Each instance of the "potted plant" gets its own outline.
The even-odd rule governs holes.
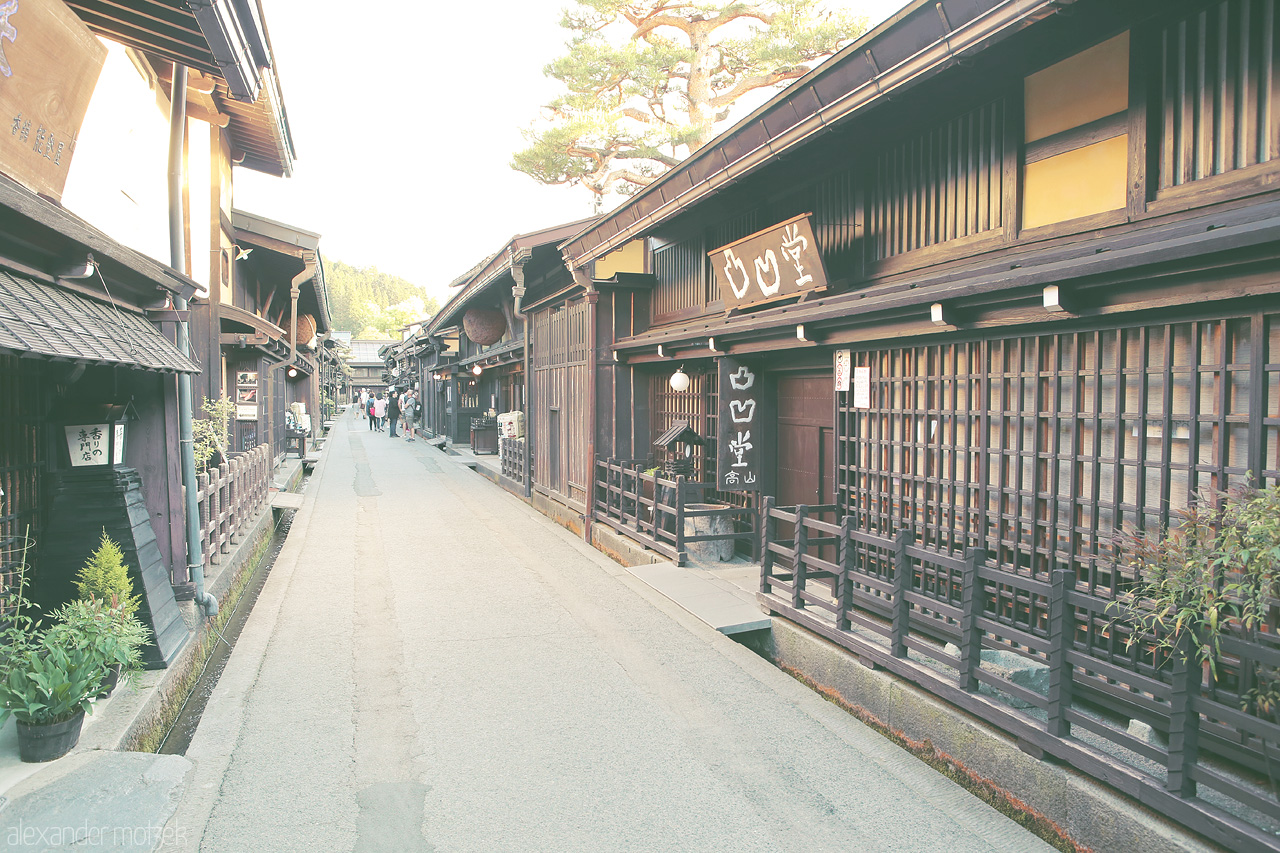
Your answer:
[[[101,650],[91,642],[83,641],[73,626],[57,631],[43,628],[40,621],[31,617],[31,606],[23,596],[24,573],[16,586],[5,593],[9,615],[0,627],[0,725],[12,715],[15,719],[21,760],[28,762],[49,761],[64,754],[77,744],[85,713],[92,711],[91,701],[100,691],[105,669]]]
[[[1130,571],[1133,580],[1112,605],[1119,618],[1134,629],[1127,643],[1146,642],[1157,652],[1203,663],[1210,678],[1216,680],[1222,638],[1230,632],[1249,640],[1266,627],[1267,612],[1280,584],[1280,485],[1262,489],[1247,486],[1230,492],[1206,495],[1182,513],[1179,526],[1152,534],[1129,531],[1116,536],[1117,568]]]
[[[76,584],[81,600],[96,599],[122,611],[130,618],[138,608],[140,597],[134,594],[133,584],[124,561],[124,555],[118,544],[108,536],[104,528],[99,546],[90,556],[78,573]]]
[[[140,670],[141,648],[148,640],[148,629],[133,616],[139,604],[139,596],[133,594],[133,584],[124,561],[123,553],[118,544],[108,536],[104,529],[99,547],[93,552],[78,574],[76,584],[81,597],[57,614],[60,625],[77,625],[82,643],[92,634],[92,642],[101,649],[108,669],[103,686],[103,695],[109,695],[116,685],[122,672],[133,674]]]
[[[48,630],[50,642],[62,648],[82,650],[99,656],[103,670],[99,696],[108,696],[117,685],[122,675],[130,677],[141,670],[141,649],[149,637],[149,631],[136,617],[128,614],[123,607],[93,597],[72,602],[54,614],[55,622]]]

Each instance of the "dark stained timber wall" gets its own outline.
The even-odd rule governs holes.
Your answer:
[[[1158,37],[1161,106],[1160,189],[1170,188],[1271,160],[1280,156],[1280,135],[1276,128],[1278,92],[1276,58],[1278,28],[1276,0],[1224,0],[1209,5],[1192,16],[1164,27]]]
[[[1003,228],[1003,175],[1005,150],[1005,106],[1001,99],[957,117],[915,137],[889,147],[877,157],[870,177],[871,191],[868,220],[871,260],[878,260],[942,242]]]

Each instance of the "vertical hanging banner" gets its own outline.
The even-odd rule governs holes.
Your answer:
[[[56,201],[60,201],[78,135],[106,56],[106,48],[61,0],[0,0],[0,171],[32,190]]]
[[[763,382],[757,371],[731,357],[723,357],[719,360],[719,395],[717,445],[717,488],[726,491],[752,491],[760,489],[760,479],[762,471],[764,418],[762,391]]]

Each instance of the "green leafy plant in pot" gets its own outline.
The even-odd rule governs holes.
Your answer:
[[[5,593],[10,614],[0,630],[0,725],[13,715],[16,722],[21,760],[29,762],[48,761],[65,754],[77,743],[85,714],[92,711],[91,701],[100,691],[105,669],[101,651],[89,643],[80,641],[73,627],[55,631],[55,626],[45,629],[40,620],[31,617],[32,607],[23,596],[25,572],[16,586]]]

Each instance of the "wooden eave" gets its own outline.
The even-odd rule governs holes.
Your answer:
[[[503,362],[505,356],[516,355],[522,357],[524,348],[524,339],[516,339],[499,346],[492,347],[480,353],[458,360],[459,366],[465,366],[492,361]]]
[[[309,281],[311,285],[309,289],[316,304],[316,314],[317,334],[332,329],[332,321],[328,304],[327,288],[319,245],[320,238],[318,234],[233,208],[231,218],[234,239],[237,245],[249,244],[256,249],[295,259],[304,266],[309,255],[315,261],[315,270]],[[301,272],[301,265],[296,272]]]
[[[825,62],[616,209],[560,246],[568,266],[579,268],[643,234],[684,209],[755,172],[815,136],[920,83],[1071,4],[1077,0],[917,0]]]
[[[233,329],[229,330],[225,328],[225,324],[229,322],[244,326],[272,341],[282,341],[287,335],[286,331],[268,320],[242,308],[222,303],[219,307],[219,313],[223,327],[221,331],[224,337],[229,334],[234,335],[241,334],[240,330]]]
[[[246,156],[240,165],[277,176],[289,176],[293,171],[294,149],[272,50],[257,0],[233,0],[225,5],[225,15],[235,19],[235,35],[243,42],[236,45],[236,59],[215,55],[216,34],[204,32],[190,2],[183,0],[67,0],[66,4],[95,34],[146,54],[160,79],[171,80],[173,62],[214,77],[217,83],[212,94],[219,113],[229,116],[228,130],[236,148]],[[235,92],[244,80],[257,87],[255,92]],[[236,82],[235,87],[228,82],[228,70]]]
[[[99,270],[112,289],[111,299],[137,309],[156,308],[168,295],[189,298],[201,288],[198,283],[168,266],[123,245],[66,209],[50,202],[5,176],[0,175],[0,256],[6,258],[7,265],[37,280],[52,282],[57,269],[85,260],[87,254],[92,253]],[[59,286],[101,299],[105,295],[100,281],[95,278],[75,281],[58,280]]]
[[[512,259],[524,253],[546,246],[558,247],[562,241],[579,232],[585,223],[593,221],[596,217],[592,217],[513,237],[502,249],[493,254],[451,285],[460,286],[464,289],[453,296],[437,316],[436,322],[442,324],[451,320],[461,308],[496,282],[508,278],[514,286],[514,279],[511,273]]]
[[[715,337],[719,354],[752,340],[761,344],[750,349],[815,347],[818,340],[843,330],[888,328],[896,317],[928,315],[928,306],[935,302],[958,304],[1051,285],[1067,286],[1080,280],[1107,276],[1124,281],[1153,269],[1175,272],[1198,259],[1215,256],[1220,267],[1247,260],[1249,251],[1280,250],[1280,200],[1229,209],[1223,209],[1144,227],[1130,227],[1122,233],[1073,235],[1070,241],[1048,246],[1023,246],[1017,251],[995,253],[978,260],[905,273],[864,289],[733,317],[707,317],[693,323],[657,329],[616,342],[612,348],[632,361],[651,360],[641,351],[664,347],[691,347],[708,356],[718,354],[707,347],[708,338]],[[1223,290],[1212,295],[1218,299],[1249,295],[1254,291]],[[793,332],[796,325],[805,325],[808,340],[798,340]],[[1265,292],[1280,291],[1279,282],[1261,287]],[[1171,300],[1152,299],[1149,307],[1162,307]],[[1049,312],[1040,311],[1038,320],[1053,319]]]

